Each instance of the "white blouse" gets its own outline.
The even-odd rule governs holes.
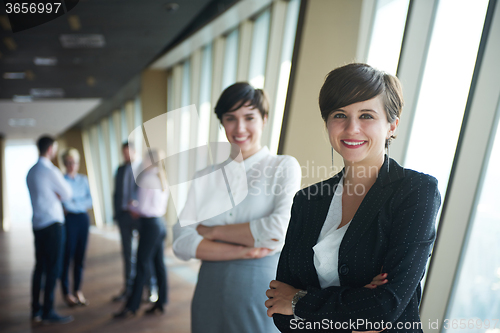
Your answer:
[[[338,228],[341,222],[342,216],[342,204],[343,182],[343,178],[339,181],[330,205],[329,210],[316,245],[313,247],[314,253],[314,265],[316,269],[321,288],[323,289],[332,286],[340,286],[340,282],[338,272],[338,258],[340,245],[351,221],[342,227]]]
[[[161,217],[165,215],[169,196],[169,188],[162,189],[162,185],[158,173],[158,168],[156,167],[145,171],[141,174],[139,179],[137,182],[138,187],[137,192],[137,200],[134,200],[132,205],[130,205],[129,209],[139,214],[140,216],[149,218],[154,217]]]
[[[234,172],[235,177],[229,177],[229,186],[234,193],[243,193],[238,188],[249,189],[245,198],[234,197],[235,206],[226,210],[227,190],[215,189],[207,183],[199,182],[192,182],[185,205],[179,217],[183,224],[178,221],[173,227],[174,235],[173,250],[176,256],[183,260],[195,259],[197,247],[204,238],[195,230],[199,223],[208,226],[226,225],[249,222],[251,232],[255,242],[253,247],[266,247],[274,250],[268,255],[274,254],[282,250],[290,217],[290,213],[294,195],[300,189],[301,177],[301,168],[297,161],[294,157],[283,155],[272,155],[266,146],[259,151],[242,162],[245,169],[247,181],[238,183],[238,173],[233,171],[242,165],[233,160],[233,167],[225,167],[226,172],[230,174]],[[207,197],[210,197],[211,206],[215,201],[223,208],[222,213],[204,220],[198,223],[189,223],[189,221],[200,221],[200,215],[207,211],[213,211],[214,207],[204,207],[209,205]],[[208,167],[198,172],[194,178],[212,171],[213,167]],[[240,164],[235,168],[234,164]]]

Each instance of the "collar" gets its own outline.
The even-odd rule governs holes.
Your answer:
[[[384,162],[379,172],[377,180],[381,182],[382,187],[384,187],[391,183],[400,179],[405,176],[405,169],[394,160],[385,155]]]
[[[259,162],[264,158],[269,155],[270,155],[270,152],[267,146],[263,146],[258,152],[244,160],[244,164],[245,168],[247,171],[251,169],[255,164]]]
[[[74,178],[70,176],[70,175],[66,173],[64,176],[65,179],[70,180],[76,181],[77,179],[78,177],[79,179],[79,174],[77,174],[79,173],[75,174]]]
[[[270,155],[269,149],[265,145],[256,153],[243,161],[243,163],[238,162],[230,157],[223,163],[215,167],[225,167],[226,171],[240,174],[241,172],[245,173],[252,169],[256,164],[266,157]]]
[[[39,162],[48,167],[50,167],[54,166],[52,162],[47,157],[41,156],[39,158]]]

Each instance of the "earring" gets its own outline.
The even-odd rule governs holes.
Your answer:
[[[332,146],[331,148],[331,156],[332,170],[334,170],[334,150]]]
[[[390,156],[390,145],[392,140],[391,136],[389,139],[386,139],[386,143],[387,157],[387,172],[389,172]]]

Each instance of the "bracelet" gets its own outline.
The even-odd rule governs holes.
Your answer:
[[[299,290],[294,296],[292,300],[292,311],[295,319],[298,320],[305,320],[295,315],[295,307],[298,301],[307,294],[307,291],[303,290]]]

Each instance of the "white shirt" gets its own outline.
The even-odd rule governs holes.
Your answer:
[[[350,222],[338,229],[337,229],[341,222],[342,216],[342,204],[343,182],[343,178],[339,181],[330,205],[329,210],[316,245],[313,247],[314,253],[314,263],[320,284],[322,289],[332,286],[340,286],[340,281],[338,273],[338,258],[340,245]]]
[[[234,193],[243,193],[237,189],[248,188],[248,195],[242,199],[235,196],[234,200],[237,204],[228,210],[224,209],[222,213],[207,219],[199,223],[190,224],[182,227],[178,221],[174,227],[174,237],[173,250],[178,258],[185,260],[196,257],[196,250],[203,237],[197,233],[196,228],[200,223],[206,226],[226,225],[249,222],[251,232],[255,242],[253,247],[264,247],[274,249],[269,255],[279,252],[283,246],[284,240],[290,217],[291,207],[295,193],[300,189],[301,177],[301,169],[295,157],[280,155],[271,155],[267,147],[263,147],[260,151],[243,161],[246,172],[247,182],[238,182],[237,162],[233,162],[225,168],[227,174],[235,173],[236,177],[228,177],[229,181],[228,185]],[[185,206],[178,219],[185,221],[200,221],[199,214],[206,210],[207,200],[202,200],[210,195],[215,203],[220,196],[221,208],[224,203],[225,198],[219,190],[209,186],[199,186],[208,183],[193,182],[189,191]],[[215,168],[209,167],[197,172],[194,178],[209,172]]]
[[[72,192],[71,188],[64,178],[60,170],[48,159],[44,157],[40,157],[37,163],[29,171],[27,177],[27,183],[30,194],[33,210],[33,230],[39,230],[56,223],[64,223],[64,215],[61,201],[71,200]]]
[[[138,179],[137,200],[133,202],[137,205],[129,207],[129,209],[136,212],[143,217],[161,217],[165,215],[168,201],[169,193],[168,187],[162,190],[162,185],[159,177],[157,173],[159,168],[155,167],[147,170],[140,174]]]

